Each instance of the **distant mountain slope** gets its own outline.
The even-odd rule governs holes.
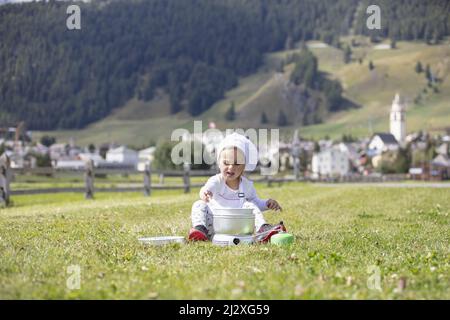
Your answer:
[[[364,131],[369,121],[365,117],[370,113],[372,127],[376,127],[380,115],[373,106],[385,106],[399,85],[404,87],[408,94],[411,86],[415,98],[424,85],[420,82],[409,85],[412,69],[393,57],[406,55],[405,61],[414,64],[414,56],[408,56],[401,46],[391,51],[373,50],[376,42],[365,47],[352,46],[352,62],[344,65],[344,48],[352,43],[342,37],[350,30],[352,34],[364,33],[375,42],[390,37],[400,45],[402,39],[421,40],[434,45],[423,49],[443,47],[449,31],[450,8],[447,0],[380,1],[382,12],[382,30],[365,30],[367,0],[285,0],[281,1],[243,0],[117,0],[113,1],[94,1],[90,4],[82,4],[82,31],[68,31],[66,27],[66,3],[58,2],[0,6],[0,124],[5,125],[25,121],[29,129],[47,130],[88,128],[105,128],[105,123],[125,121],[145,122],[144,132],[154,119],[167,119],[166,125],[176,118],[175,124],[193,119],[214,119],[218,123],[234,101],[237,112],[236,125],[257,125],[264,111],[267,115],[270,127],[276,125],[277,115],[283,110],[290,126],[300,126],[322,121],[325,116],[334,120],[332,130],[325,124],[307,127],[310,134],[336,133],[345,128],[357,134]],[[337,79],[342,83],[347,100],[342,102],[363,106],[358,110],[330,114],[331,107],[322,99],[326,91],[318,85],[309,92],[287,83],[291,66],[287,65],[285,77],[274,77],[285,57],[278,57],[293,52],[294,45],[313,38],[328,43],[311,49],[319,56],[319,69],[328,73],[323,79]],[[440,85],[440,94],[433,95],[431,87],[418,103],[439,105],[447,84],[444,80]],[[345,121],[352,123],[354,113],[361,116],[350,128]],[[371,73],[366,66],[372,59],[376,67]],[[361,67],[355,59],[359,53],[365,61]],[[268,56],[270,61],[264,62],[264,55],[276,51]],[[403,79],[402,73],[406,70],[410,77]],[[429,56],[442,56],[437,51]],[[416,55],[422,55],[421,46]]]
[[[79,144],[97,143],[113,141],[136,145],[144,145],[152,141],[169,139],[173,129],[181,127],[193,130],[193,120],[202,120],[206,130],[209,121],[214,121],[219,129],[256,127],[279,128],[275,122],[280,108],[286,111],[292,124],[281,128],[282,135],[291,135],[294,129],[300,129],[301,136],[319,138],[327,136],[340,138],[344,133],[366,138],[372,132],[389,130],[389,113],[395,93],[399,92],[407,102],[407,131],[430,130],[442,130],[450,125],[450,42],[437,45],[409,42],[398,42],[397,49],[376,49],[384,47],[376,44],[370,44],[367,39],[359,38],[361,45],[353,50],[353,60],[348,64],[343,63],[343,52],[332,47],[310,43],[310,48],[318,58],[320,71],[328,73],[328,77],[339,79],[344,87],[344,97],[361,107],[329,114],[322,124],[305,126],[292,122],[293,105],[280,103],[285,80],[281,79],[276,67],[284,58],[297,50],[281,51],[268,55],[259,71],[247,77],[241,78],[237,87],[227,92],[224,99],[215,103],[213,107],[200,116],[194,118],[182,113],[172,116],[168,114],[161,114],[154,118],[150,116],[155,108],[167,99],[162,96],[144,105],[132,101],[112,115],[80,131],[54,131],[37,133],[36,138],[43,134],[55,135],[59,140],[66,141],[72,136]],[[424,73],[416,74],[415,67],[419,60],[425,67],[427,63],[440,80],[437,93],[428,87]],[[237,119],[232,122],[225,121],[225,114],[232,102],[236,103]],[[270,123],[265,125],[260,123],[262,110],[267,113]],[[292,68],[288,66],[282,78],[287,79]],[[369,60],[376,66],[371,72],[368,67]],[[415,104],[414,99],[420,94],[422,99]],[[140,110],[140,120],[134,115]],[[360,65],[359,58],[363,59]]]
[[[321,49],[314,50],[318,57],[324,71],[328,72],[341,81],[345,89],[345,96],[363,107],[359,109],[339,112],[330,116],[324,124],[310,126],[302,128],[303,134],[322,138],[326,135],[339,137],[344,133],[359,136],[367,136],[376,131],[389,131],[389,113],[395,93],[399,92],[407,103],[407,131],[432,130],[442,131],[450,126],[450,43],[446,41],[439,45],[429,45],[413,42],[397,42],[397,49],[385,49],[384,45],[369,44],[352,49],[354,59],[350,64],[334,63],[325,50]],[[422,64],[424,69],[429,64],[432,73],[440,80],[430,87],[424,73],[417,73],[415,69],[418,62]],[[375,68],[369,71],[368,65],[371,60]],[[357,60],[362,58],[362,64]]]
[[[32,129],[81,128],[110,114],[112,110],[123,105],[132,97],[149,102],[160,88],[170,96],[170,111],[173,115],[183,109],[196,117],[224,96],[225,92],[236,85],[238,77],[253,73],[262,63],[263,53],[281,49],[296,41],[325,37],[335,43],[341,30],[335,30],[333,19],[346,21],[346,17],[351,17],[357,0],[341,0],[331,3],[326,0],[296,0],[276,1],[254,0],[245,1],[237,0],[144,0],[126,1],[110,1],[106,7],[96,0],[90,4],[80,4],[82,15],[80,31],[69,31],[66,27],[66,2],[40,2],[21,5],[6,5],[0,7],[0,110],[0,122],[12,123],[22,120]]]

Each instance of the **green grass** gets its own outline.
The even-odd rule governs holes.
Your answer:
[[[137,238],[142,236],[185,235],[190,227],[190,208],[197,195],[196,189],[188,196],[176,191],[155,191],[149,199],[137,193],[110,194],[98,193],[95,201],[86,201],[81,194],[63,194],[14,197],[14,207],[0,210],[0,299],[106,299],[305,299],[449,299],[449,233],[450,191],[446,189],[415,188],[411,189],[340,186],[319,186],[291,183],[279,188],[269,188],[258,185],[260,197],[274,197],[285,207],[282,214],[267,213],[265,218],[274,223],[282,219],[296,239],[293,245],[286,247],[260,245],[220,248],[208,243],[147,247],[138,243]],[[71,291],[66,286],[69,265],[78,265],[81,269],[81,289]],[[368,289],[367,282],[371,275],[367,271],[370,266],[377,266],[381,273],[381,291]],[[406,288],[397,290],[400,279],[406,279]]]

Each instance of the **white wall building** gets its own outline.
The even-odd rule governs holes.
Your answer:
[[[313,155],[312,160],[312,169],[314,177],[323,176],[343,176],[348,174],[350,170],[349,162],[349,158],[347,153],[342,151],[338,148],[333,147],[320,152]]]
[[[90,160],[93,161],[94,167],[96,167],[100,166],[106,162],[106,160],[102,158],[100,154],[96,153],[91,153],[87,152],[89,153],[81,153],[77,156],[83,161],[86,162]]]
[[[390,132],[395,138],[401,146],[405,141],[406,135],[406,110],[405,105],[397,92],[392,105],[390,116]]]
[[[82,160],[76,160],[64,159],[62,160],[56,160],[52,161],[52,166],[57,169],[76,170],[84,170],[86,165],[86,162]]]
[[[154,160],[154,154],[156,149],[157,148],[153,146],[139,151],[138,156],[138,163],[137,167],[138,171],[144,171],[147,164],[150,160],[150,162]]]
[[[124,146],[121,146],[121,147],[109,150],[106,154],[106,161],[110,163],[120,164],[126,166],[137,166],[139,158],[138,156],[138,152],[135,151]]]
[[[399,148],[399,146],[396,139],[392,134],[382,133],[376,133],[374,135],[369,143],[368,148],[368,154],[371,156],[379,155],[384,152],[389,151],[397,151]]]

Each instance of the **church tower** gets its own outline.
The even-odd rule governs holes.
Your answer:
[[[399,144],[403,144],[405,142],[406,132],[406,121],[405,117],[406,113],[405,106],[398,93],[397,92],[394,99],[390,115],[390,132],[396,139]]]

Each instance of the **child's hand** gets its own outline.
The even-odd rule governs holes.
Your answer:
[[[201,196],[201,200],[206,201],[204,202],[209,202],[213,195],[211,191],[205,191]]]
[[[268,201],[267,199],[266,205],[269,209],[277,211],[282,211],[282,209],[281,207],[276,200],[270,199]]]

